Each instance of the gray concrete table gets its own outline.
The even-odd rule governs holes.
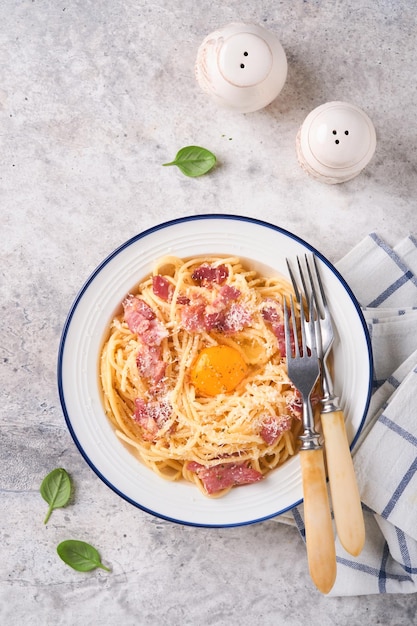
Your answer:
[[[64,320],[79,288],[99,262],[121,243],[146,228],[175,217],[216,212],[258,217],[285,228],[310,242],[334,263],[372,230],[391,243],[417,229],[416,51],[416,8],[414,0],[362,2],[238,1],[221,2],[118,0],[4,0],[0,5],[0,118],[1,270],[0,471],[1,499],[0,620],[3,624],[80,625],[251,625],[347,624],[411,625],[417,606],[415,596],[372,596],[330,599],[320,595],[309,579],[304,546],[295,528],[272,520],[244,527],[212,529],[183,526],[157,519],[125,502],[102,483],[81,457],[65,425],[56,385],[57,350]],[[193,64],[199,44],[210,31],[238,20],[257,22],[276,33],[284,47],[289,63],[288,79],[279,97],[266,109],[246,115],[218,109],[196,85]],[[346,184],[329,186],[309,178],[296,163],[295,136],[306,115],[315,107],[330,100],[347,100],[363,108],[374,122],[378,141],[376,155],[362,174]],[[97,546],[113,572],[76,573],[61,562],[54,549],[60,541],[74,535]],[[38,492],[45,473],[61,465],[71,473],[75,487],[74,504],[55,512],[44,527],[45,504]],[[215,152],[220,163],[210,175],[194,180],[160,164],[172,159],[180,146],[199,144]]]

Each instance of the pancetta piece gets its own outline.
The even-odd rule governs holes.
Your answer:
[[[206,330],[206,322],[205,318],[206,310],[206,302],[201,298],[195,298],[181,309],[181,322],[183,327],[189,332],[201,332]]]
[[[235,486],[255,483],[263,479],[263,475],[249,466],[246,462],[237,463],[223,462],[213,466],[207,467],[196,462],[188,462],[187,469],[196,473],[201,480],[207,493],[210,495],[222,490]]]
[[[162,359],[162,354],[160,346],[141,344],[136,357],[136,362],[139,373],[141,377],[145,378],[154,385],[156,385],[164,378],[167,365]]]
[[[284,432],[290,430],[291,426],[291,418],[286,416],[280,417],[271,415],[267,415],[262,422],[260,431],[260,435],[267,445],[273,445]]]
[[[229,272],[227,267],[222,264],[216,267],[214,267],[208,264],[204,264],[194,270],[192,274],[192,279],[199,284],[207,286],[213,283],[221,284],[227,279]]]
[[[233,301],[237,300],[241,294],[240,290],[233,286],[229,285],[223,285],[220,289],[218,295],[211,306],[223,308]]]
[[[286,357],[285,329],[284,325],[283,310],[281,303],[269,297],[264,303],[262,309],[262,313],[263,319],[271,325],[271,329],[277,339],[280,352],[282,357]],[[291,329],[290,331],[291,342],[293,348],[293,334]]]
[[[240,331],[251,323],[252,317],[248,309],[243,305],[236,301],[240,297],[241,293],[237,288],[229,285],[225,285],[220,288],[219,293],[212,303],[206,302],[202,297],[198,297],[190,301],[188,305],[183,307],[181,311],[181,322],[184,328],[190,332],[209,332],[213,330],[227,334],[231,334]]]
[[[152,289],[154,294],[159,297],[163,300],[169,302],[171,301],[174,290],[174,286],[172,284],[167,278],[159,274],[152,277]]]
[[[233,303],[230,307],[225,313],[225,317],[221,326],[220,329],[222,331],[226,334],[232,334],[241,330],[250,324],[252,320],[252,316],[246,307],[238,303]]]
[[[136,296],[129,295],[123,302],[125,320],[131,332],[137,334],[144,343],[149,346],[159,346],[164,338],[168,337],[168,332],[163,323],[159,321],[151,307],[143,300]]]
[[[150,401],[146,401],[141,398],[136,398],[135,403],[135,407],[134,420],[141,426],[143,439],[150,441],[154,440],[156,438],[159,431],[165,424],[172,414],[172,406],[165,400],[160,401],[156,400]]]

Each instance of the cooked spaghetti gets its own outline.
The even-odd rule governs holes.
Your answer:
[[[268,277],[249,269],[236,257],[219,257],[184,259],[168,256],[157,262],[151,275],[129,294],[122,303],[123,311],[115,317],[102,350],[100,368],[105,410],[117,434],[144,463],[163,478],[174,481],[182,479],[195,483],[205,495],[216,496],[224,495],[234,486],[256,482],[296,453],[302,407],[299,396],[286,374],[282,300],[293,292],[289,283],[280,276]]]

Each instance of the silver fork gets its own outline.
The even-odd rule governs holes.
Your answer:
[[[304,261],[306,272],[299,258],[297,258],[298,271],[306,300],[313,300],[315,313],[310,310],[310,321],[313,315],[315,330],[315,335],[321,369],[321,378],[323,394],[321,412],[321,420],[326,452],[326,457],[334,516],[339,539],[345,550],[356,557],[361,551],[365,541],[365,530],[360,498],[345,426],[345,418],[338,399],[333,392],[333,383],[327,362],[334,340],[332,319],[316,258],[313,254],[311,262],[306,254]],[[298,298],[302,302],[303,292],[299,289],[294,275],[287,260],[291,279]]]
[[[307,347],[306,328],[309,327],[309,336],[314,338],[313,299],[310,299],[310,311],[309,322],[306,321],[302,304],[300,310],[301,338],[297,331],[297,323],[294,302],[291,296],[289,311],[285,298],[283,304],[288,376],[301,394],[303,403],[303,425],[304,431],[300,438],[302,442],[300,451],[304,504],[304,518],[307,553],[310,575],[318,589],[323,593],[328,593],[333,586],[336,575],[336,559],[334,537],[327,488],[323,454],[323,450],[319,440],[319,435],[314,426],[314,418],[311,403],[311,393],[318,379],[320,370],[314,339]],[[292,337],[294,346],[294,354],[292,348]]]

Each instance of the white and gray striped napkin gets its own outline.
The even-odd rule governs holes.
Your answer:
[[[329,595],[338,596],[386,593],[412,593],[417,591],[417,239],[411,234],[392,249],[376,233],[372,233],[335,265],[349,285],[360,304],[370,333],[374,360],[373,394],[365,424],[353,451],[354,464],[363,505],[366,529],[366,544],[358,558],[348,555],[336,538],[337,560],[337,579]],[[301,506],[291,511],[302,537],[305,533]]]

